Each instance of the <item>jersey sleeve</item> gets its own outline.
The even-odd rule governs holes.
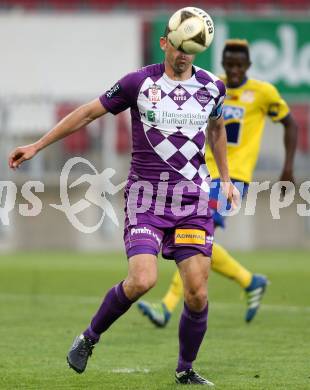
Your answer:
[[[218,96],[215,100],[215,105],[212,110],[209,117],[212,119],[218,119],[221,117],[223,109],[223,105],[226,94],[226,89],[224,84],[221,80],[217,80],[216,83],[215,83],[219,91],[219,95]]]
[[[101,104],[110,112],[115,115],[119,113],[136,104],[137,97],[138,91],[138,86],[140,78],[138,72],[128,74],[121,79],[113,86],[107,91],[99,97]]]
[[[289,108],[287,104],[283,98],[281,96],[276,88],[272,85],[268,83],[264,83],[264,96],[266,100],[266,114],[270,117],[272,121],[276,122],[279,121],[285,117],[289,114]]]

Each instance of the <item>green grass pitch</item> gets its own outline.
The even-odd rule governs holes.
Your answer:
[[[180,306],[166,329],[155,329],[134,307],[109,329],[95,349],[87,370],[82,376],[67,368],[65,357],[74,337],[86,327],[106,291],[125,276],[127,266],[125,257],[120,254],[51,253],[28,253],[0,256],[0,389],[108,389],[128,389],[143,390],[180,388],[174,384],[173,376],[177,357],[177,331]],[[310,259],[309,252],[295,251],[258,251],[249,253],[236,253],[241,262],[251,269],[267,275],[271,281],[261,309],[253,323],[245,324],[243,320],[245,303],[238,285],[213,273],[210,279],[209,295],[210,299],[209,328],[194,368],[215,383],[217,389],[271,390],[276,389],[310,389]],[[146,297],[150,300],[159,299],[165,291],[174,268],[174,263],[159,260],[159,283]]]

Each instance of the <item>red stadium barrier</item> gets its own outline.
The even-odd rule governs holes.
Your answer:
[[[188,1],[184,0],[2,0],[0,3],[0,8],[5,9],[15,7],[22,7],[28,10],[40,9],[63,10],[100,10],[104,11],[109,10],[162,10],[166,11],[170,9],[174,9],[189,5]],[[211,0],[207,2],[199,0],[194,4],[202,7],[215,8],[222,8],[248,10],[256,10],[260,8],[281,8],[293,10],[300,9],[309,9],[309,0],[280,0],[240,0],[236,1],[228,0]]]

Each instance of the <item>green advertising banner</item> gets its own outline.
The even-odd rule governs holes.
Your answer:
[[[281,17],[274,18],[250,17],[241,17],[214,18],[215,26],[215,37],[210,49],[196,57],[195,64],[211,71],[216,74],[221,74],[223,71],[221,67],[221,55],[225,40],[231,38],[247,39],[250,45],[252,66],[248,76],[273,83],[286,98],[300,101],[310,99],[310,23],[309,19]],[[158,41],[164,30],[167,23],[168,17],[159,17],[152,24],[151,44],[152,62],[162,62],[163,54],[159,47]]]

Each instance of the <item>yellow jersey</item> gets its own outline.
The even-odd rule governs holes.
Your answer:
[[[229,172],[231,178],[246,182],[250,182],[255,168],[260,148],[266,117],[268,116],[275,122],[279,121],[289,114],[289,109],[285,101],[284,101],[275,87],[269,83],[253,79],[247,79],[244,84],[236,88],[227,88],[227,95],[224,102],[223,113],[227,135],[227,142],[228,148],[227,153]],[[209,146],[206,147],[206,162],[212,179],[217,179],[219,175],[213,155]],[[226,79],[222,76],[222,80],[226,83]]]

